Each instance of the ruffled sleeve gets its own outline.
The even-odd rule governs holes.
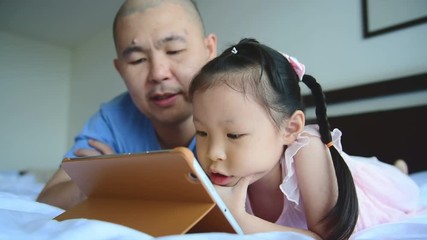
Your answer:
[[[309,143],[309,139],[308,135],[316,137],[320,137],[317,125],[307,125],[302,133],[300,133],[295,142],[287,146],[282,161],[282,175],[284,178],[280,186],[281,191],[283,192],[289,202],[292,202],[298,210],[302,210],[302,206],[300,196],[295,169],[294,157],[298,151]],[[342,152],[341,137],[341,130],[335,129],[331,132],[334,145],[338,150],[340,152]]]

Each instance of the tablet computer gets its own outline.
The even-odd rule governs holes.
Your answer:
[[[76,218],[84,218],[102,220],[127,226],[149,234],[155,237],[159,236],[197,232],[226,232],[242,234],[243,232],[229,211],[191,151],[187,148],[181,147],[174,149],[139,153],[108,155],[64,159],[61,166],[70,177],[88,198],[55,218],[61,220]]]

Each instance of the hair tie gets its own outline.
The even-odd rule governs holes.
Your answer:
[[[291,65],[294,70],[298,76],[300,81],[301,80],[302,80],[305,73],[305,65],[301,63],[295,58],[288,55],[284,53],[281,53],[288,61]]]
[[[231,51],[234,55],[235,54],[238,52],[236,48],[237,47],[233,47]]]
[[[330,148],[334,145],[332,141],[328,143],[325,145],[329,148]]]

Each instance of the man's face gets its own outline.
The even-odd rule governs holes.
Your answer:
[[[194,76],[206,62],[214,57],[216,53],[216,41],[209,38],[204,38],[200,28],[197,24],[180,5],[167,3],[156,7],[149,8],[142,12],[138,12],[122,18],[117,22],[117,59],[115,59],[115,65],[123,79],[133,100],[139,109],[155,123],[161,124],[166,123],[177,123],[187,120],[192,114],[192,107],[187,93],[190,82]]]

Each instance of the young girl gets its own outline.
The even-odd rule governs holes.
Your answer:
[[[245,233],[251,233],[267,231],[294,231],[306,234],[316,238],[333,239],[347,239],[356,230],[402,217],[416,208],[419,190],[416,184],[406,175],[393,166],[371,159],[353,157],[342,152],[340,140],[341,132],[335,128],[331,133],[326,113],[326,104],[321,87],[312,76],[304,75],[304,66],[295,59],[263,45],[252,39],[244,39],[236,45],[224,51],[221,55],[205,65],[191,83],[189,95],[193,103],[194,122],[196,129],[196,144],[198,159]],[[306,125],[299,85],[300,81],[304,82],[311,90],[316,102],[317,125]]]

